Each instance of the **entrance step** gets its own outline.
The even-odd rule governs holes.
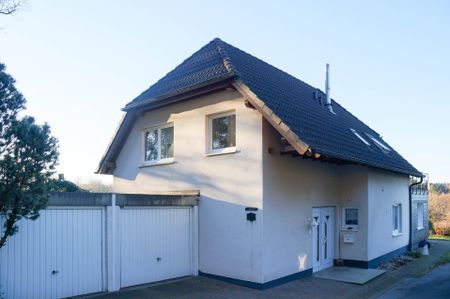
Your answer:
[[[386,272],[385,270],[373,269],[366,269],[346,267],[332,267],[313,274],[318,278],[334,280],[339,281],[356,284],[362,285],[372,280]]]

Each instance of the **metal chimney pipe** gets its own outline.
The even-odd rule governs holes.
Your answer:
[[[330,112],[334,113],[331,101],[330,94],[330,85],[329,72],[329,68],[330,66],[328,62],[326,65],[326,73],[325,88],[326,98],[325,102],[325,106]]]

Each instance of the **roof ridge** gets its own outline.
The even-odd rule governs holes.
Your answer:
[[[223,42],[220,38],[216,38],[211,41],[216,44],[217,49],[223,60],[224,67],[225,67],[227,71],[231,73],[231,74],[238,75],[238,72],[231,61],[231,60],[228,54],[223,45],[224,45],[224,40]]]

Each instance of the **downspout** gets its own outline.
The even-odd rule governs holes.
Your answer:
[[[423,176],[421,176],[419,181],[410,185],[409,186],[409,241],[408,250],[411,251],[412,249],[412,229],[413,231],[412,224],[412,187],[413,187],[422,183],[423,181]]]

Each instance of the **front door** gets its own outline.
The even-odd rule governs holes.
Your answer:
[[[333,265],[334,255],[334,208],[330,207],[324,207],[322,208],[313,208],[312,231],[313,229],[313,272],[316,272],[332,266]]]

